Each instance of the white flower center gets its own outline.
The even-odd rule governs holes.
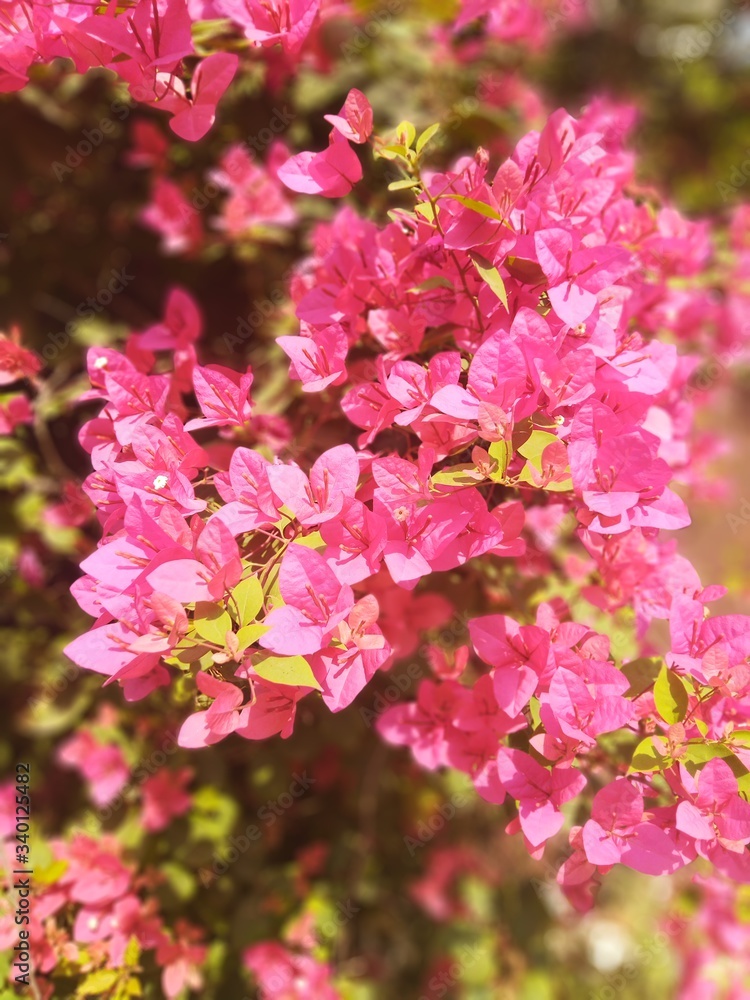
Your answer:
[[[153,488],[156,490],[161,490],[167,486],[168,482],[168,477],[164,475],[157,475],[153,481]]]

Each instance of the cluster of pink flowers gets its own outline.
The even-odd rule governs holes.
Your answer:
[[[435,571],[452,569],[481,554],[521,556],[525,519],[539,549],[551,549],[541,528],[569,513],[586,557],[577,568],[584,596],[609,611],[632,604],[641,637],[653,619],[669,619],[673,647],[660,673],[657,664],[640,684],[611,661],[609,638],[570,620],[563,602],[539,605],[535,624],[521,624],[502,614],[476,618],[469,625],[474,652],[486,668],[471,686],[453,678],[422,682],[416,702],[392,708],[380,721],[380,732],[391,742],[408,745],[426,768],[450,765],[470,773],[480,794],[497,803],[508,795],[518,803],[518,828],[535,857],[563,825],[562,806],[604,777],[601,736],[625,730],[633,734],[632,766],[609,760],[608,784],[594,797],[590,821],[571,832],[572,853],[559,878],[577,904],[586,906],[593,876],[618,861],[652,875],[676,870],[701,854],[734,878],[749,881],[750,811],[726,758],[744,770],[744,728],[749,710],[750,621],[743,615],[708,617],[707,605],[724,594],[723,587],[703,588],[692,566],[658,535],[690,523],[685,504],[669,486],[676,471],[687,481],[693,405],[684,390],[701,356],[679,356],[675,345],[656,338],[666,317],[704,310],[705,290],[691,294],[670,278],[701,273],[713,253],[707,228],[632,199],[632,163],[595,107],[579,122],[557,111],[540,133],[530,133],[492,176],[483,150],[443,174],[423,171],[404,133],[380,155],[404,161],[418,205],[382,228],[346,209],[317,232],[315,252],[292,283],[301,335],[279,339],[305,392],[341,387],[341,409],[362,432],[359,447],[400,438],[399,453],[374,460],[369,541],[378,526],[385,536],[383,559],[394,583],[408,588]],[[503,745],[505,736],[527,730],[531,753]],[[736,323],[733,342],[745,346]]]
[[[209,172],[206,182],[189,190],[189,186],[168,176],[166,160],[154,146],[154,140],[162,138],[154,129],[135,131],[135,145],[130,155],[130,163],[153,169],[149,202],[141,213],[141,222],[161,236],[163,250],[168,254],[190,254],[206,248],[208,237],[201,212],[220,195],[221,203],[211,224],[221,239],[237,243],[246,240],[274,239],[296,223],[299,215],[278,177],[278,169],[288,158],[288,152],[282,141],[272,143],[265,163],[260,163],[247,145],[238,142],[227,148],[215,169]]]
[[[332,982],[332,968],[303,951],[294,951],[275,941],[265,941],[252,946],[245,951],[243,958],[245,966],[253,973],[263,996],[269,1000],[305,1000],[313,996],[322,1000],[340,1000],[341,995]]]
[[[107,969],[127,977],[129,968],[136,968],[140,952],[151,951],[162,971],[161,981],[164,995],[171,1000],[181,995],[185,988],[199,989],[202,983],[200,968],[206,959],[207,947],[200,942],[200,933],[186,922],[179,922],[171,933],[165,927],[152,891],[154,874],[137,872],[123,857],[122,847],[115,835],[93,837],[77,831],[67,840],[51,841],[52,862],[35,878],[33,905],[30,910],[29,937],[38,990],[46,1000],[54,996],[54,987],[45,977],[66,962],[75,963],[81,961],[85,952],[84,972]],[[10,950],[18,943],[18,932],[11,892],[0,894],[0,945]],[[14,825],[2,828],[2,849],[6,872],[13,870]]]
[[[0,332],[0,388],[11,385],[21,380],[28,380],[33,383],[42,367],[42,362],[35,354],[22,346],[19,328],[13,328],[9,336]],[[12,392],[0,399],[0,436],[11,435],[18,426],[31,423],[33,419],[33,411],[28,397],[22,393]]]
[[[103,398],[104,408],[80,433],[94,468],[83,489],[97,507],[105,535],[73,591],[96,625],[66,648],[73,661],[121,683],[129,700],[141,698],[179,673],[194,676],[202,707],[182,724],[181,745],[203,747],[235,733],[250,740],[292,733],[298,699],[317,690],[330,710],[340,711],[401,651],[378,616],[434,574],[454,572],[484,594],[468,627],[472,647],[430,649],[436,679],[421,682],[415,702],[391,707],[378,722],[385,740],[409,747],[424,768],[453,767],[468,773],[483,798],[518,806],[508,831],[519,831],[535,859],[564,826],[566,803],[580,806],[558,881],[576,907],[588,908],[594,883],[617,862],[651,875],[675,872],[699,856],[736,881],[750,882],[748,779],[750,760],[750,622],[746,616],[708,614],[724,588],[703,587],[693,567],[658,533],[689,524],[688,508],[670,486],[676,474],[689,483],[700,475],[691,456],[693,408],[689,380],[701,362],[698,314],[707,310],[706,289],[688,290],[683,279],[702,274],[713,254],[708,228],[634,196],[633,162],[621,146],[631,115],[600,103],[578,121],[558,110],[493,171],[483,149],[441,173],[422,168],[432,129],[420,136],[406,122],[392,140],[373,139],[376,154],[399,165],[417,204],[382,226],[345,208],[315,230],[313,254],[299,265],[291,284],[301,333],[277,338],[304,393],[325,393],[360,431],[357,448],[342,442],[299,465],[280,456],[292,440],[290,426],[253,409],[251,370],[237,372],[197,360],[201,315],[186,292],[173,291],[162,323],[129,339],[125,355],[96,347],[89,352],[90,398]],[[566,600],[539,601],[533,622],[493,612],[507,559],[529,576],[553,567],[553,544],[563,530],[577,549],[567,560],[576,591],[606,613],[632,605],[640,641],[653,620],[668,621],[672,643],[664,656],[616,664],[609,637],[573,618]],[[373,117],[364,95],[352,90],[333,126],[327,150],[297,154],[277,169],[277,178],[293,190],[335,198],[348,192],[362,172],[351,145],[369,139]],[[319,975],[276,952],[255,957],[258,974],[283,964],[287,978]],[[724,330],[725,342],[744,351],[745,330],[738,321]],[[662,334],[667,323],[696,353],[682,354]],[[713,324],[742,304],[709,302]],[[187,407],[192,392],[201,413]]]
[[[187,0],[137,0],[120,8],[110,4],[99,12],[87,3],[48,4],[43,2],[6,4],[0,27],[0,89],[5,92],[22,89],[28,82],[31,65],[63,58],[71,60],[77,72],[84,73],[96,66],[113,70],[127,86],[132,97],[140,102],[169,112],[172,130],[182,138],[194,141],[204,136],[215,120],[216,105],[232,81],[238,65],[238,55],[227,52],[215,52],[195,64],[188,87],[183,60],[197,57],[192,35],[193,21]]]
[[[482,22],[487,36],[505,44],[521,45],[532,50],[539,50],[548,45],[554,32],[564,26],[569,30],[587,24],[590,18],[590,0],[488,0],[461,0],[460,12],[454,24],[454,31],[459,32],[478,21]]]
[[[674,942],[681,955],[683,967],[679,991],[680,1000],[742,1000],[747,994],[747,971],[750,960],[750,929],[742,914],[746,904],[746,893],[727,879],[696,877],[694,881],[700,903],[689,920],[681,920],[681,931]]]

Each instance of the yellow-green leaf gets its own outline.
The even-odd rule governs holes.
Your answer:
[[[422,152],[423,149],[437,133],[441,127],[440,123],[437,123],[430,126],[421,133],[416,143],[416,150],[418,154]]]
[[[232,621],[229,613],[220,606],[211,602],[196,602],[194,623],[195,631],[203,638],[224,648],[226,632],[232,630]]]
[[[459,202],[459,203],[485,217],[499,221],[503,221],[503,216],[490,205],[462,195],[445,195],[448,197]]]
[[[412,146],[416,138],[416,127],[409,121],[404,119],[396,128],[396,134],[399,139],[407,149]]]
[[[643,657],[622,666],[622,672],[629,682],[630,687],[624,696],[630,699],[636,698],[649,688],[658,676],[661,664],[660,658],[654,657],[649,658]]]
[[[421,203],[416,205],[414,209],[415,213],[419,214],[429,222],[434,222],[435,218],[435,210],[432,204],[428,203]]]
[[[133,967],[137,965],[141,954],[141,949],[137,938],[133,935],[129,940],[124,953],[124,961],[126,966]]]
[[[263,605],[263,590],[259,580],[255,575],[241,581],[231,593],[237,606],[240,618],[239,624],[243,626],[249,624],[254,621]]]
[[[643,773],[663,770],[667,765],[666,755],[662,752],[666,747],[666,741],[660,738],[649,736],[640,742],[634,752],[629,770],[629,772],[638,772]]]
[[[82,997],[100,996],[112,989],[119,979],[119,971],[105,969],[90,973],[79,987],[77,996]]]
[[[654,699],[656,708],[663,720],[670,724],[682,721],[685,717],[689,701],[688,693],[682,679],[664,664],[654,685]]]
[[[472,260],[480,275],[503,304],[504,308],[508,311],[508,305],[507,292],[503,280],[496,267],[480,255],[474,253],[471,255]]]
[[[250,624],[239,629],[236,636],[240,653],[257,641],[264,633],[268,631],[268,626],[261,624]]]
[[[388,186],[388,191],[397,191],[409,189],[421,186],[421,181],[415,179],[404,179],[392,182]]]
[[[497,470],[491,473],[490,478],[496,482],[503,482],[505,479],[507,468],[510,462],[512,451],[511,445],[508,441],[503,440],[490,443],[488,453],[493,460],[498,464]]]
[[[433,486],[465,486],[476,485],[484,480],[485,477],[477,470],[476,466],[469,464],[462,464],[439,471],[431,476],[431,482]]]
[[[301,656],[283,656],[267,655],[253,663],[253,669],[260,676],[272,682],[284,685],[311,687],[321,691],[321,687],[316,679],[307,661]]]

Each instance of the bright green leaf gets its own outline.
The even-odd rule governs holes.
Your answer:
[[[388,188],[389,191],[396,191],[405,190],[421,186],[421,181],[415,178],[411,179],[403,179],[389,183]]]
[[[503,221],[503,216],[488,204],[470,198],[462,195],[445,195],[448,197],[459,202],[459,203],[485,217],[499,221]]]
[[[473,464],[462,464],[439,471],[431,476],[431,483],[435,486],[471,486],[483,481],[484,477]]]
[[[79,987],[77,996],[82,997],[100,996],[113,988],[119,977],[119,971],[105,969],[90,973]]]
[[[508,304],[507,293],[504,282],[496,267],[495,267],[483,257],[473,252],[471,255],[474,265],[482,278],[501,301],[506,311],[508,311]]]
[[[227,631],[232,630],[232,621],[229,613],[220,606],[211,602],[196,602],[194,621],[195,631],[203,638],[224,648]]]
[[[634,751],[629,771],[642,773],[663,770],[667,765],[666,755],[662,751],[666,746],[666,741],[660,738],[649,736],[640,742]]]
[[[396,128],[396,135],[407,149],[411,148],[416,138],[416,128],[410,121],[404,120]]]
[[[253,622],[256,618],[263,605],[263,590],[259,580],[255,575],[241,581],[231,593],[237,606],[240,617],[239,624],[244,626]]]
[[[498,464],[497,470],[490,475],[491,480],[495,482],[504,482],[507,470],[512,454],[512,446],[508,441],[502,440],[489,444],[488,453],[493,460]]]
[[[239,650],[243,651],[258,640],[264,633],[268,631],[268,626],[261,624],[251,624],[242,627],[236,634]]]
[[[126,966],[133,967],[137,965],[140,957],[141,949],[138,941],[136,937],[131,937],[129,940],[124,953],[124,961]]]
[[[253,668],[258,675],[272,682],[284,685],[311,687],[321,691],[321,686],[315,677],[307,661],[301,656],[281,656],[267,655],[252,664]]]
[[[683,680],[664,664],[654,685],[654,699],[656,708],[663,720],[670,724],[684,720],[687,711],[689,699]]]
[[[656,657],[648,658],[643,657],[622,666],[622,672],[629,682],[630,687],[624,696],[630,699],[638,697],[652,685],[658,676],[662,660]]]
[[[424,148],[437,133],[441,127],[440,123],[437,123],[430,126],[421,133],[416,143],[416,150],[419,155]]]

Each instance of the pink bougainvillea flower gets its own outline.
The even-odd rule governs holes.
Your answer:
[[[362,179],[362,167],[359,159],[348,142],[336,128],[331,133],[328,147],[320,153],[302,152],[292,157],[278,170],[278,178],[291,190],[305,194],[318,194],[331,198],[343,197],[350,192],[354,184]]]
[[[196,365],[193,372],[193,383],[196,396],[204,416],[189,421],[185,426],[186,431],[207,427],[243,427],[251,418],[251,405],[247,397],[253,381],[253,374],[251,370],[241,374],[218,365],[202,367]]]
[[[42,362],[33,352],[21,346],[20,331],[19,327],[13,327],[9,336],[0,332],[0,386],[11,384],[21,379],[33,378],[42,368]]]
[[[154,832],[165,829],[174,817],[180,816],[187,812],[191,805],[191,798],[185,787],[191,779],[193,772],[189,767],[175,770],[162,769],[145,781],[141,787],[142,803],[141,821],[146,830]]]
[[[675,837],[645,817],[642,793],[628,778],[619,777],[599,791],[595,797],[590,818],[583,827],[582,843],[588,861],[599,866],[609,866],[619,862],[635,870],[646,874],[659,875],[674,872],[689,861],[678,848]]]
[[[497,767],[500,780],[508,793],[518,801],[520,826],[527,841],[536,849],[561,829],[564,819],[559,807],[580,793],[586,785],[586,777],[575,768],[554,767],[550,770],[537,763],[530,755],[518,750],[501,748],[497,756]]]
[[[214,699],[209,709],[190,715],[183,723],[178,736],[179,746],[194,748],[208,746],[218,742],[248,723],[250,706],[243,706],[244,697],[241,690],[236,685],[221,681],[204,672],[199,672],[196,677],[196,683],[200,691]]]
[[[301,524],[308,525],[320,524],[338,517],[348,501],[354,497],[359,477],[359,465],[355,451],[350,445],[340,445],[323,453],[313,465],[308,478],[297,466],[280,464],[267,466],[268,480],[274,493],[281,503],[290,509]]]
[[[270,629],[260,637],[259,643],[262,647],[283,655],[306,655],[321,650],[335,627],[348,616],[355,603],[352,589],[338,580],[323,556],[314,550],[298,544],[291,544],[284,555],[279,573],[279,584],[284,605],[274,608],[263,622]]]
[[[340,622],[337,629],[338,645],[328,647],[315,655],[311,660],[311,667],[322,688],[323,701],[333,711],[339,711],[349,705],[388,659],[391,651],[377,623],[379,611],[378,602],[374,596],[369,595],[356,603],[346,618]]]
[[[288,55],[296,55],[302,47],[318,15],[322,0],[212,0],[217,15],[230,18],[240,26],[246,38],[259,46],[272,46],[279,43]]]
[[[215,122],[218,102],[227,90],[236,72],[239,61],[237,54],[225,52],[215,52],[199,62],[193,74],[190,85],[191,94],[190,99],[178,92],[178,102],[170,100],[162,101],[162,105],[175,112],[169,122],[171,130],[181,138],[191,142],[196,142],[205,136]]]
[[[373,131],[373,113],[369,102],[364,94],[354,87],[349,93],[338,115],[329,115],[323,116],[345,139],[360,144],[365,143]]]

